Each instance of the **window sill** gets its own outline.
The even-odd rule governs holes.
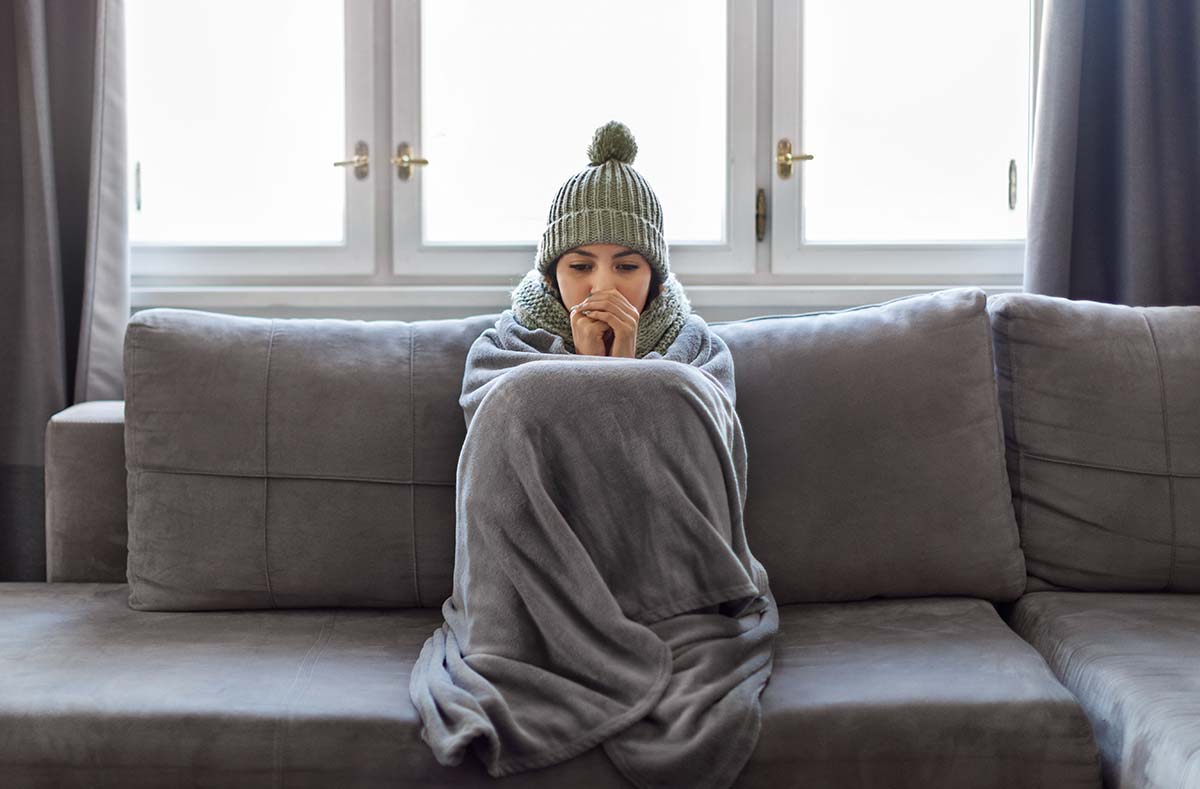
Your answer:
[[[501,312],[510,305],[511,285],[254,286],[136,286],[131,289],[131,312],[154,307],[168,307],[275,317],[334,317],[407,320],[454,318]],[[865,285],[845,284],[815,285],[690,285],[685,288],[694,310],[709,320],[731,320],[765,314],[786,314],[853,307],[964,284],[931,284]],[[1023,289],[1018,281],[979,285],[990,295]]]

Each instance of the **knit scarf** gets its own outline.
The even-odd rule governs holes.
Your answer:
[[[674,273],[669,271],[659,293],[639,316],[635,352],[636,359],[652,351],[664,354],[678,335],[691,311],[691,304]],[[566,347],[572,353],[576,352],[567,308],[560,301],[557,290],[547,284],[539,270],[533,267],[512,293],[512,308],[517,322],[528,329],[545,329],[563,338]]]

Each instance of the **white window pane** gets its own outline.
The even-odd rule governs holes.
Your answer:
[[[663,205],[664,232],[671,243],[723,242],[725,234],[727,90],[726,4],[724,0],[613,0],[600,5],[553,0],[525,0],[497,3],[470,0],[422,2],[421,111],[422,140],[419,154],[431,162],[420,169],[424,243],[536,243],[544,229],[550,203],[563,181],[588,165],[586,150],[596,128],[613,119],[628,125],[640,148],[632,166],[647,179]]]
[[[804,234],[807,241],[887,242],[1011,240],[1024,238],[1028,116],[1029,5],[1024,2],[965,3],[960,0],[917,0],[905,3],[882,0],[811,0],[804,5],[803,150],[816,158],[798,165],[803,176]],[[1018,196],[1015,210],[1008,207],[1009,160],[1017,162]]]
[[[343,3],[339,0],[129,0],[127,5],[130,174],[140,165],[140,210],[131,187],[131,241],[145,243],[190,244],[288,244],[343,242],[347,169],[331,165],[353,154],[345,139],[345,75]]]

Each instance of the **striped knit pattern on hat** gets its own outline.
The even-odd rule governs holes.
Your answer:
[[[528,328],[545,328],[563,337],[569,350],[575,351],[568,313],[548,272],[561,254],[578,246],[599,243],[619,244],[639,252],[662,279],[662,289],[639,317],[636,355],[640,357],[652,350],[666,351],[682,327],[691,308],[687,298],[669,266],[669,249],[663,234],[662,206],[649,184],[631,165],[637,153],[637,144],[627,126],[614,120],[596,129],[587,151],[589,165],[561,185],[550,207],[546,227],[539,242],[534,267],[513,292],[513,308],[517,321]]]
[[[545,274],[559,256],[571,248],[592,243],[610,243],[624,245],[641,253],[652,267],[665,279],[669,271],[669,251],[663,235],[663,215],[659,200],[647,182],[631,165],[637,153],[637,144],[627,126],[617,121],[611,121],[596,130],[588,148],[589,166],[572,176],[559,189],[550,207],[546,227],[540,240],[535,260],[536,267]]]

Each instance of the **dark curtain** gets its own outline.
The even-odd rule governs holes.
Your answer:
[[[1200,304],[1200,0],[1047,0],[1044,6],[1040,72],[1038,82],[1025,282],[1026,292],[1140,306]]]
[[[129,309],[123,5],[120,0],[0,0],[0,531],[0,581],[45,581],[44,435],[52,414],[80,401],[123,398],[121,350]]]

